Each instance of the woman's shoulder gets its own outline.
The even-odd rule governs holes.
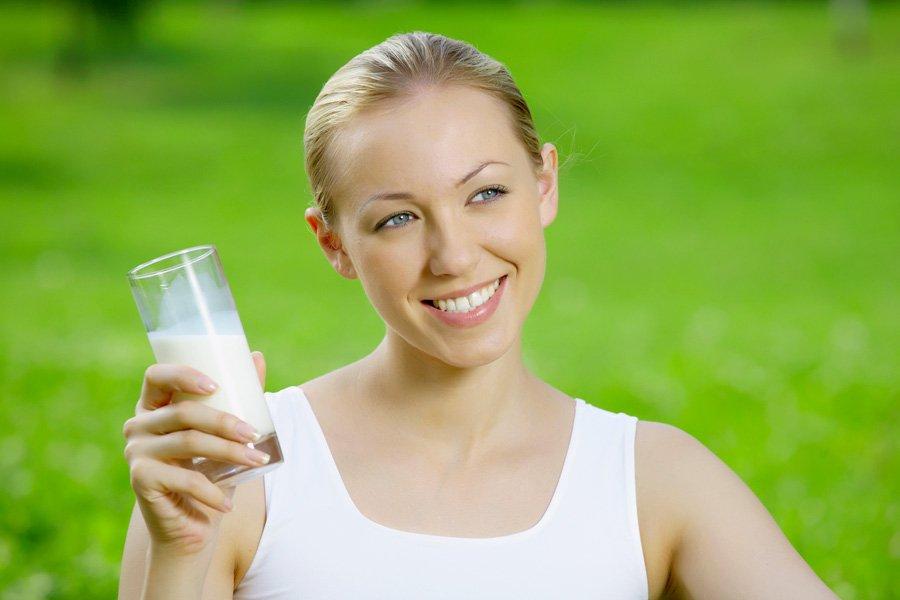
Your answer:
[[[753,511],[736,509],[739,505],[748,506],[747,501],[752,499],[752,493],[733,470],[711,450],[695,437],[677,426],[654,421],[638,421],[635,439],[635,477],[641,540],[645,550],[645,561],[649,575],[651,591],[672,591],[679,576],[674,570],[674,558],[684,545],[698,536],[696,532],[708,527],[714,520],[712,515],[732,509],[737,519],[744,518],[750,521],[758,515]]]
[[[676,426],[660,422],[638,420],[635,435],[635,468],[638,493],[652,500],[657,511],[663,513],[668,523],[681,526],[685,517],[684,505],[698,491],[697,486],[702,481],[698,476],[708,469],[709,463],[724,464],[717,456],[693,435]]]
[[[644,507],[648,512],[648,519],[652,518],[664,520],[666,538],[677,538],[686,516],[685,506],[697,492],[703,490],[696,487],[702,482],[698,477],[712,461],[721,463],[717,456],[693,435],[676,426],[660,422],[638,420],[636,425],[634,455],[636,486],[639,500],[645,498]],[[653,515],[649,514],[652,507]]]
[[[346,402],[335,403],[331,400],[338,398],[347,399],[352,391],[347,382],[352,380],[342,368],[319,375],[302,383],[291,385],[266,393],[269,406],[273,418],[276,422],[281,421],[286,423],[290,421],[292,412],[298,401],[310,404],[318,418],[327,410],[337,410],[352,403]]]
[[[656,567],[656,581],[651,581],[651,589],[686,589],[691,597],[718,597],[724,589],[741,589],[756,597],[773,597],[836,598],[793,547],[765,506],[740,476],[712,451],[692,435],[676,427],[662,423],[644,422],[638,427],[635,446],[638,507],[642,543],[653,544],[652,537],[660,532],[668,538],[664,550],[647,560],[648,573],[652,573],[649,561],[654,560],[667,568]]]

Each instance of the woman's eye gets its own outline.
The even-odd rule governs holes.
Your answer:
[[[384,227],[393,228],[402,227],[412,219],[412,213],[404,212],[393,215],[379,225],[376,229],[380,229]],[[407,219],[401,219],[401,217],[407,217]]]
[[[480,195],[486,195],[485,199],[480,202],[488,202],[497,198],[508,192],[506,188],[502,186],[492,186],[479,191],[476,193],[476,197]],[[493,192],[493,194],[489,193]]]

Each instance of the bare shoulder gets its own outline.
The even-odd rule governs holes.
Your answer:
[[[651,598],[661,597],[653,594],[655,582],[657,592],[680,598],[836,598],[794,548],[769,512],[748,485],[722,460],[694,436],[676,426],[652,422],[639,422],[635,448],[636,474],[642,543],[646,536],[661,535],[665,542],[646,541],[645,553],[657,551],[647,557],[648,577],[656,577],[658,581],[651,581]]]
[[[352,383],[358,376],[358,361],[357,361],[320,375],[306,381],[298,385],[310,401],[321,398],[329,398],[344,397],[350,394],[352,389]]]
[[[682,503],[690,486],[696,482],[697,467],[715,457],[702,443],[689,433],[675,426],[660,422],[638,420],[635,441],[635,460],[636,482],[639,500],[643,500],[648,523],[657,524],[659,528],[655,533],[662,534],[669,543],[667,550],[672,551],[681,533],[687,516]]]

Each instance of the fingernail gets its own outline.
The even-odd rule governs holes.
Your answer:
[[[224,507],[227,511],[231,511],[233,509],[233,505],[231,500],[230,499],[226,497],[223,501],[223,503],[222,503]]]
[[[197,382],[200,387],[208,392],[212,392],[216,390],[218,386],[215,382],[208,378],[198,378]]]
[[[260,436],[258,432],[252,426],[245,422],[241,422],[236,426],[236,431],[241,437],[247,441],[251,442],[255,442],[259,440]]]
[[[246,453],[248,457],[251,461],[255,462],[261,465],[267,464],[271,457],[267,454],[258,450],[252,449],[248,449]]]

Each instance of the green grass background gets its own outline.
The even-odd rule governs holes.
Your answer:
[[[162,252],[202,243],[217,243],[252,347],[267,354],[269,390],[277,390],[338,367],[371,350],[384,328],[358,284],[338,278],[323,258],[301,216],[309,200],[303,172],[301,137],[305,112],[328,76],[349,58],[393,33],[421,28],[464,39],[507,64],[533,108],[542,138],[557,143],[562,159],[559,217],[547,232],[549,271],[525,332],[526,359],[550,383],[607,409],[677,425],[705,443],[748,483],[810,565],[843,599],[900,597],[900,508],[898,504],[898,405],[900,382],[900,8],[875,4],[867,52],[842,53],[834,43],[833,25],[825,4],[609,4],[598,7],[521,5],[383,8],[210,3],[152,6],[142,23],[140,48],[125,55],[97,52],[83,78],[61,77],[51,67],[71,24],[57,4],[0,10],[0,388],[0,598],[109,598],[115,595],[122,546],[132,502],[121,425],[133,412],[143,372],[153,359],[125,279],[127,269]]]

